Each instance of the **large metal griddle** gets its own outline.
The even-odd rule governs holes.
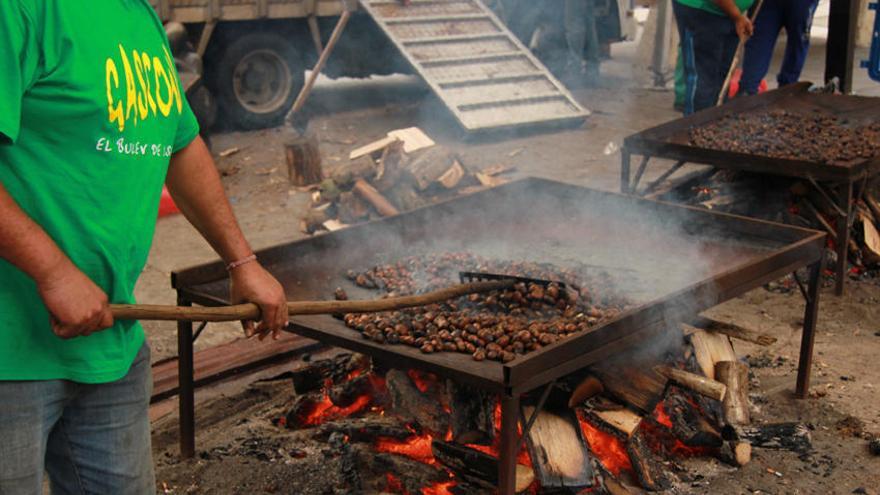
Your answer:
[[[614,194],[541,179],[526,179],[377,221],[263,250],[257,253],[263,264],[282,282],[290,299],[331,299],[335,286],[345,286],[351,298],[376,297],[376,293],[355,288],[344,276],[347,268],[361,269],[414,254],[449,251],[467,251],[494,258],[547,262],[563,266],[582,263],[608,273],[615,287],[634,301],[634,307],[610,322],[504,364],[492,361],[475,362],[469,355],[454,353],[424,354],[412,347],[373,343],[331,316],[305,316],[292,318],[292,331],[309,338],[364,353],[392,366],[422,369],[499,393],[502,397],[503,422],[502,459],[502,492],[507,494],[513,466],[519,396],[668,329],[671,322],[694,318],[697,313],[807,265],[811,265],[802,354],[797,387],[799,395],[807,393],[820,271],[825,235],[815,231]],[[172,273],[172,280],[180,304],[218,305],[228,303],[228,284],[223,264],[218,262]],[[191,397],[191,378],[181,372],[182,453],[194,453],[194,428]],[[179,327],[181,371],[192,355],[192,325],[182,322]]]
[[[719,168],[807,179],[814,183],[821,181],[833,184],[839,188],[835,199],[840,213],[836,228],[838,237],[844,240],[838,243],[837,292],[842,295],[846,266],[846,253],[849,236],[849,227],[853,220],[853,185],[880,173],[880,156],[869,158],[829,163],[780,158],[699,147],[689,143],[689,130],[733,115],[777,109],[807,115],[819,114],[837,117],[856,125],[865,125],[880,121],[880,98],[809,92],[810,83],[804,82],[791,85],[755,96],[735,99],[721,106],[710,108],[628,136],[623,142],[621,158],[621,191],[630,194],[643,195],[654,190],[660,181],[649,184],[640,191],[639,183],[650,160],[655,158],[675,161],[670,171],[676,170],[686,163],[706,164]],[[633,154],[642,156],[642,162],[631,178],[631,162]],[[660,176],[665,179],[670,174],[666,173]]]

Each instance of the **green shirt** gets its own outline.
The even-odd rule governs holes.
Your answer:
[[[171,154],[189,144],[198,134],[198,126],[183,94],[161,22],[146,0],[1,0],[0,5],[0,182],[28,215],[43,228],[76,265],[107,293],[111,303],[132,303],[135,283],[146,261],[155,226],[161,190]],[[0,380],[67,379],[88,384],[112,381],[124,377],[144,339],[143,328],[131,321],[117,322],[112,329],[68,340],[60,339],[51,331],[48,314],[31,279],[8,262],[0,258]]]
[[[681,4],[690,7],[696,8],[715,14],[723,16],[727,15],[711,0],[674,0]],[[735,0],[735,4],[741,12],[744,12],[751,7],[755,0]]]

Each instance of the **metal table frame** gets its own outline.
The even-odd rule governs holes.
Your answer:
[[[635,134],[626,138],[621,149],[620,191],[625,194],[644,196],[655,191],[660,184],[687,163],[703,164],[725,169],[739,170],[790,177],[807,179],[834,208],[837,217],[835,227],[837,263],[835,268],[836,284],[835,292],[838,296],[843,294],[847,272],[847,257],[850,234],[855,215],[853,202],[856,185],[862,183],[862,192],[868,179],[880,173],[880,159],[876,158],[845,166],[820,164],[798,160],[782,159],[702,148],[674,141],[672,137],[694,126],[702,125],[736,113],[742,113],[778,104],[783,100],[800,103],[808,93],[810,83],[805,82],[791,85],[753,97],[736,99],[722,106],[711,108]],[[674,160],[673,164],[656,179],[639,191],[640,182],[652,158]],[[825,97],[848,98],[849,106],[864,100],[871,100],[870,108],[880,108],[880,99],[837,95],[824,95]],[[632,155],[640,155],[642,159],[632,177]],[[819,181],[838,186],[837,192],[827,190]]]
[[[523,422],[523,437],[518,434],[521,395],[545,387],[534,416],[541,410],[543,400],[558,378],[603,359],[609,354],[629,348],[646,338],[665,332],[670,316],[686,322],[700,312],[808,265],[809,278],[805,285],[798,280],[806,302],[796,393],[802,399],[808,394],[823,258],[824,233],[665,203],[651,202],[652,207],[691,211],[694,216],[709,219],[721,225],[736,225],[754,235],[776,233],[788,235],[785,247],[754,258],[742,266],[733,267],[718,276],[700,282],[661,299],[632,309],[605,325],[566,340],[583,345],[549,346],[506,365],[483,362],[502,371],[501,381],[477,380],[465,370],[451,370],[444,366],[444,353],[423,355],[416,349],[378,344],[357,336],[351,339],[293,321],[290,331],[322,342],[365,353],[382,361],[435,373],[452,378],[463,377],[473,385],[501,395],[501,433],[499,475],[500,494],[514,494],[517,453],[534,417]],[[180,448],[182,457],[192,457],[195,453],[195,412],[193,366],[193,342],[197,335],[192,322],[178,322]],[[221,305],[226,303],[222,298],[200,289],[198,285],[225,275],[222,262],[210,264],[172,273],[172,286],[178,291],[178,305]],[[272,272],[272,262],[292,247],[343,233],[342,231],[257,252]],[[525,184],[551,183],[560,188],[584,189],[538,179],[529,179],[497,188],[515,189]],[[687,308],[687,315],[675,303],[683,295],[696,297],[700,302]],[[378,222],[404,222],[408,216],[416,220],[420,209]],[[345,230],[370,227],[362,225]]]

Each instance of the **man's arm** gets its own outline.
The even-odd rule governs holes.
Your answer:
[[[741,12],[737,6],[734,0],[711,0],[735,23],[736,31],[740,39],[746,39],[753,34],[753,26],[751,21],[745,13]]]
[[[90,334],[95,331],[112,326],[113,319],[108,307],[108,299],[105,293],[74,265],[45,231],[26,214],[9,194],[4,186],[0,184],[0,242],[0,256],[20,269],[35,281],[40,295],[50,314],[52,330],[60,337],[67,338]]]
[[[199,136],[193,142],[172,156],[165,183],[175,202],[185,216],[206,239],[226,263],[245,259],[253,254],[236,221],[209,151]],[[260,334],[261,338],[271,331],[276,338],[288,321],[285,295],[281,284],[256,261],[240,265],[231,270],[231,298],[234,303],[247,301],[259,304],[263,318],[256,329],[253,322],[243,322],[247,335]]]

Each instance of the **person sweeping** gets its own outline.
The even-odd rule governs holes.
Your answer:
[[[198,135],[198,125],[182,91],[162,24],[147,0],[103,0],[85,3],[62,0],[15,0],[0,3],[0,309],[0,495],[42,495],[44,471],[53,493],[100,494],[155,494],[148,409],[152,385],[149,352],[142,327],[136,321],[114,321],[108,303],[134,303],[133,291],[150,249],[163,182],[187,218],[229,265],[232,299],[257,303],[262,321],[245,323],[248,334],[276,334],[288,323],[284,288],[256,260],[234,217],[208,149]]]

